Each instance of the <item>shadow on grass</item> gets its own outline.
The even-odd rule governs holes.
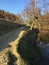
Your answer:
[[[9,61],[7,65],[15,65],[15,63],[17,60],[17,59],[9,50],[8,55],[8,61]]]
[[[37,43],[39,30],[37,28],[33,28],[33,29],[28,31],[19,41],[18,46],[17,48],[18,52],[23,59],[24,61],[28,60],[30,65],[41,65],[40,60],[41,62],[41,52],[38,46],[36,45]]]

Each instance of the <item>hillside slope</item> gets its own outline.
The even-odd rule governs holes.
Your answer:
[[[8,44],[12,43],[13,42],[14,42],[21,30],[25,29],[25,27],[22,27],[18,29],[6,34],[2,36],[0,36],[0,65],[7,65],[8,61],[9,63],[8,56],[8,52],[10,48],[9,49]]]
[[[4,19],[0,18],[0,36],[6,33],[16,29],[22,26],[21,24],[16,23],[12,23],[11,21]]]

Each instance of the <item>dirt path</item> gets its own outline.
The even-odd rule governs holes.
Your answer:
[[[18,36],[18,35],[22,30],[26,29],[26,26],[24,26],[20,28],[8,33],[3,35],[4,36],[0,36],[0,65],[8,65],[9,60],[8,53],[9,55],[8,51],[9,53],[9,49],[12,49],[8,47],[8,44],[13,43],[11,42],[15,41]]]
[[[0,36],[0,51],[8,46],[8,44],[15,40],[17,37],[19,33],[22,29],[25,29],[25,26],[24,26],[20,28],[8,33],[2,36]]]

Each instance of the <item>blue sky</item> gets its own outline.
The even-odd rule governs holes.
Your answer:
[[[0,0],[0,9],[10,12],[16,14],[21,13],[25,7],[26,3],[25,5],[26,1],[27,3],[31,0]],[[48,1],[49,1],[49,0],[46,0]],[[42,6],[42,5],[41,4],[41,6]]]
[[[15,14],[20,13],[22,12],[25,7],[25,3],[29,1],[30,0],[0,0],[0,9],[10,12]]]

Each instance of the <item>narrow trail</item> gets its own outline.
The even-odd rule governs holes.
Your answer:
[[[17,39],[18,35],[21,31],[26,29],[26,27],[24,26],[20,28],[12,31],[3,35],[4,36],[0,36],[0,65],[7,65],[8,61],[8,49],[9,51],[8,45],[13,42]],[[46,58],[47,63],[44,65],[49,65],[49,43],[47,44],[41,43],[38,45],[42,52],[42,56],[43,56],[45,60]]]
[[[0,36],[0,65],[8,65],[9,60],[8,53],[9,55],[8,51],[9,53],[9,49],[12,49],[8,47],[8,45],[16,40],[19,34],[22,30],[26,30],[26,26],[24,26],[20,28],[12,31],[3,35],[4,36]]]
[[[4,34],[6,35],[0,36],[0,51],[3,49],[8,47],[8,43],[9,44],[16,39],[21,30],[25,29],[25,26],[22,27],[11,32]]]

